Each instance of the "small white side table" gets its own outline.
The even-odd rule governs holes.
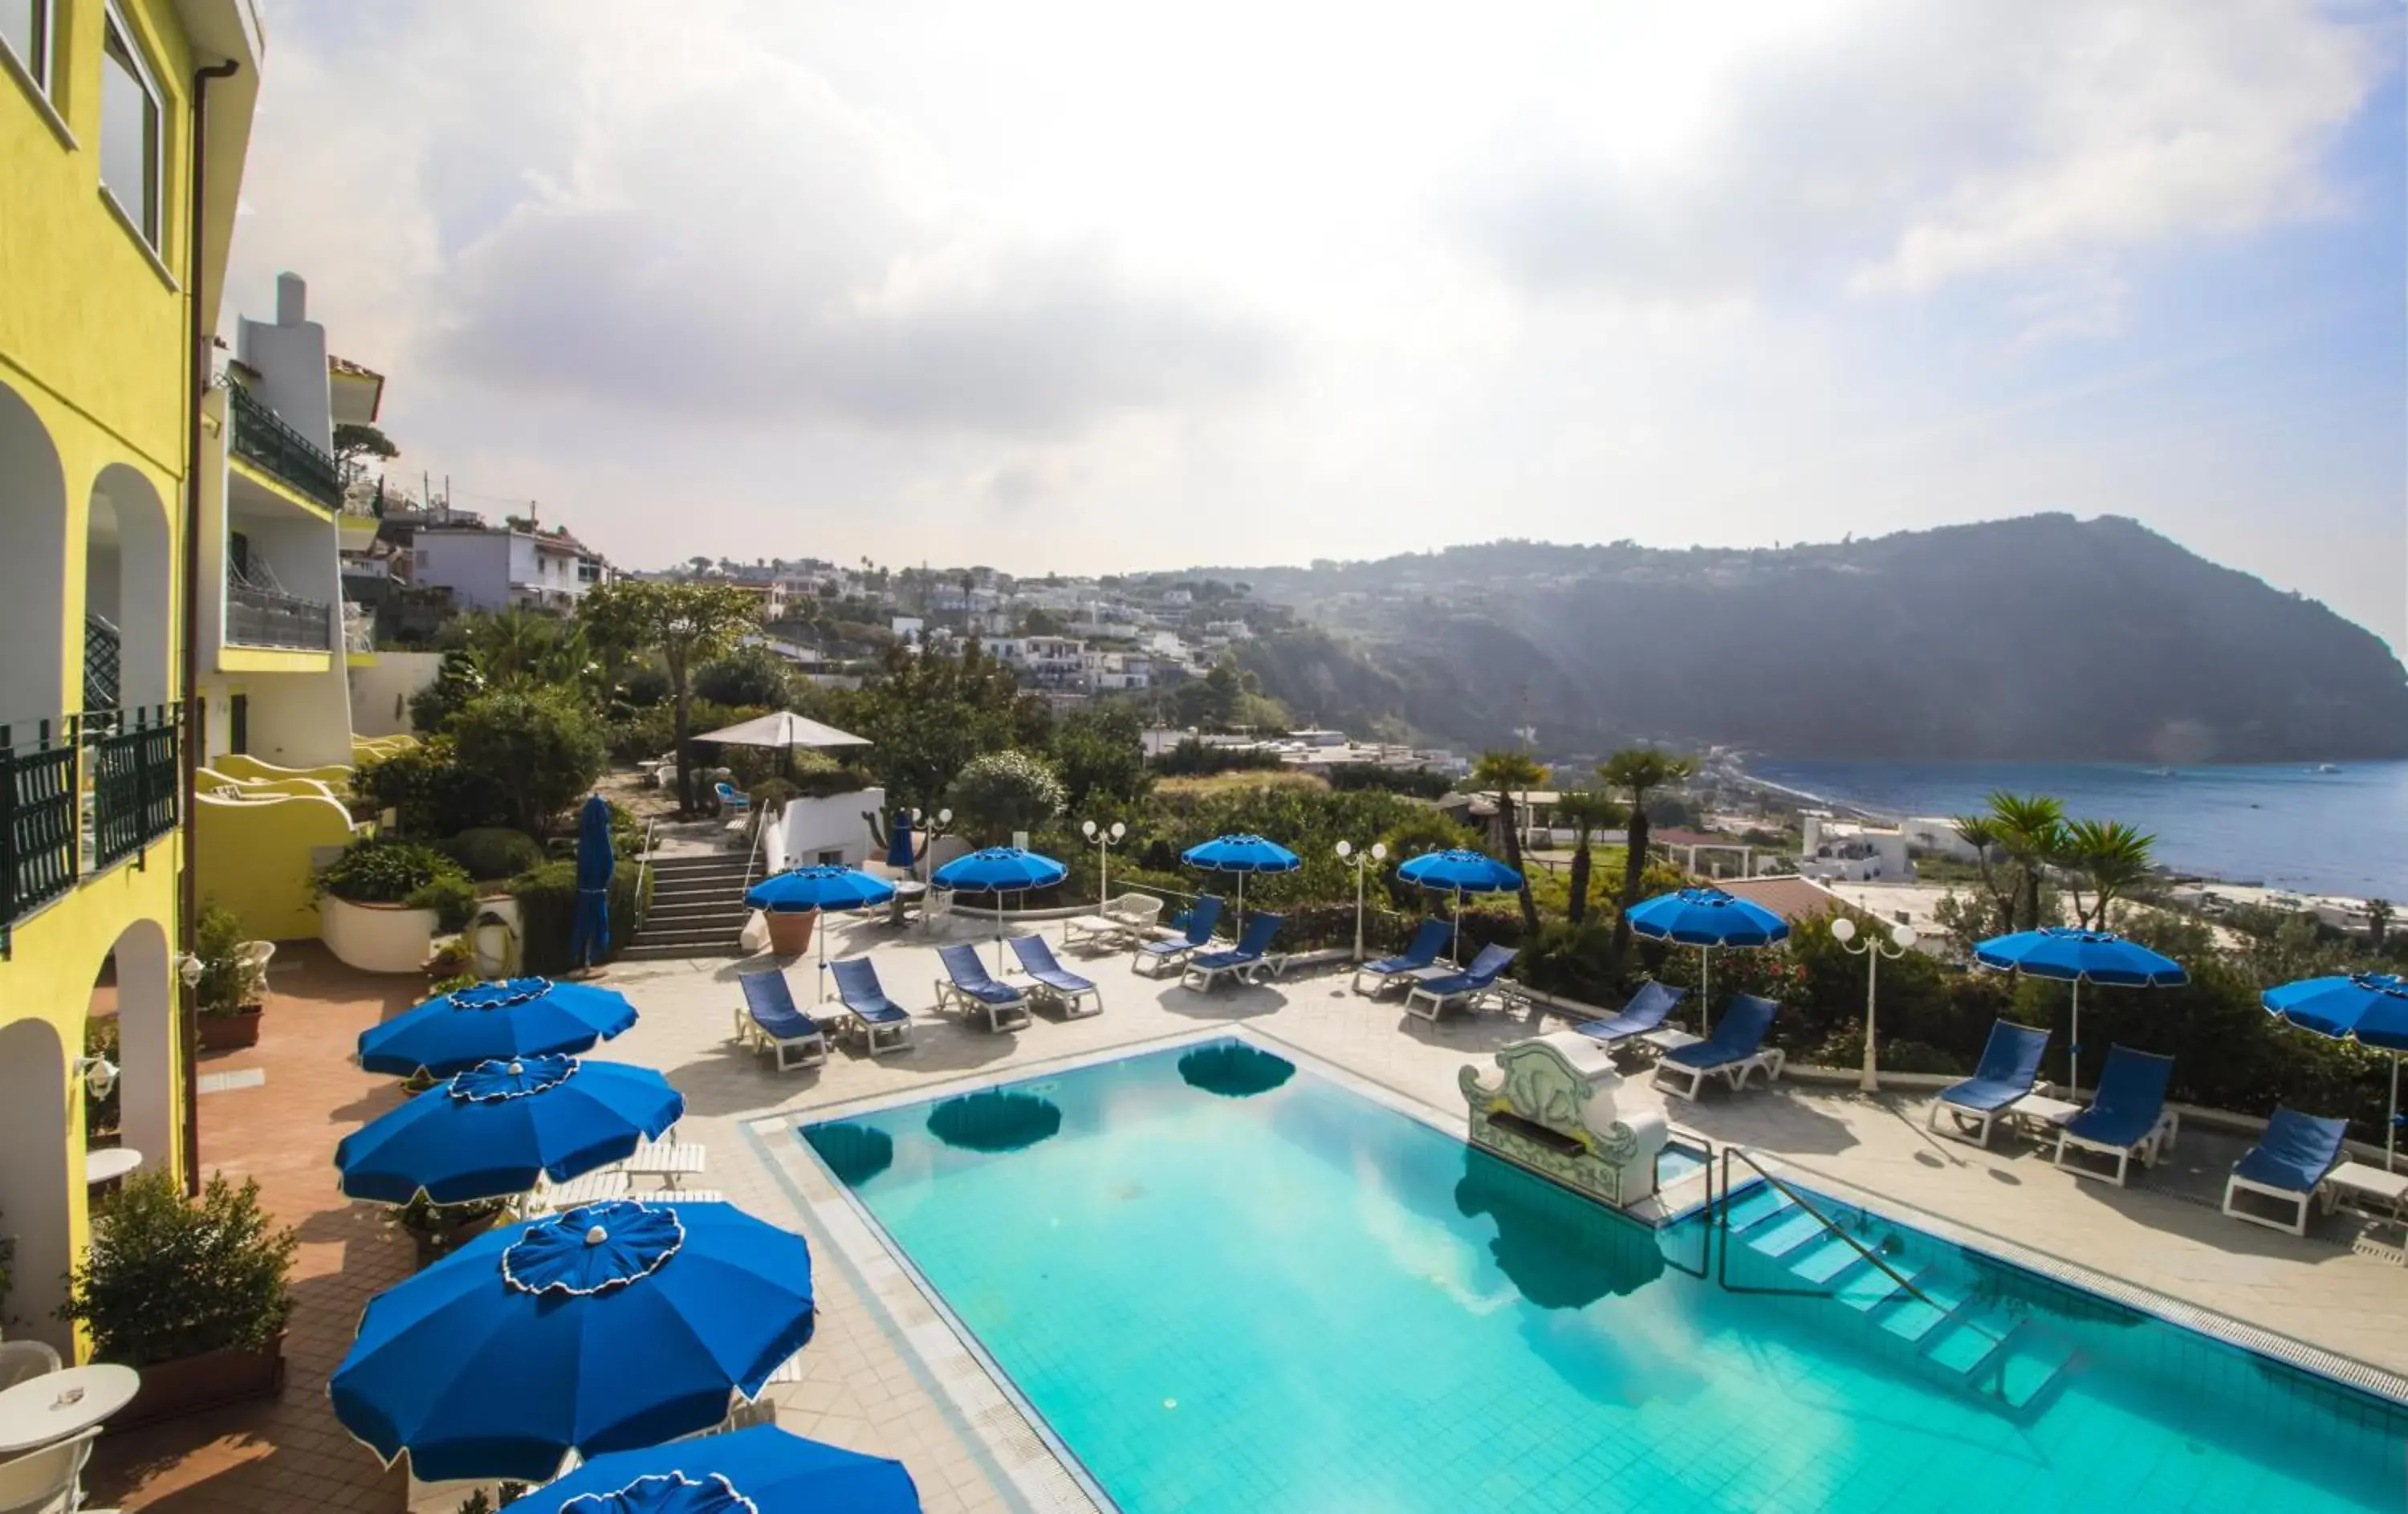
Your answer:
[[[94,1187],[122,1178],[138,1169],[143,1160],[142,1152],[122,1146],[88,1152],[86,1167],[87,1185]]]
[[[105,1420],[133,1399],[141,1380],[136,1369],[117,1364],[95,1364],[44,1374],[0,1391],[0,1457],[29,1450],[67,1439]]]

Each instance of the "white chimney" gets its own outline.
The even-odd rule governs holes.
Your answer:
[[[306,282],[299,275],[291,272],[280,273],[277,281],[277,324],[280,326],[296,326],[307,321],[306,301]]]

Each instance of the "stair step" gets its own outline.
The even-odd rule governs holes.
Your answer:
[[[1976,1370],[1997,1354],[2003,1339],[2015,1331],[2017,1321],[1985,1307],[1962,1310],[1942,1329],[1935,1330],[1926,1340],[1922,1349],[1928,1359],[1968,1378],[1975,1387],[1980,1386]]]
[[[676,899],[665,901],[656,898],[650,910],[647,919],[680,918],[700,916],[746,916],[751,912],[739,900],[713,899]]]
[[[618,960],[630,961],[689,959],[710,957],[737,957],[742,955],[735,948],[674,945],[630,945],[619,955]]]
[[[1962,1290],[1945,1283],[1930,1273],[1913,1278],[1914,1293],[1900,1292],[1879,1316],[1880,1328],[1896,1337],[1911,1343],[1921,1343],[1955,1318],[1966,1300]]]
[[[1838,1235],[1829,1235],[1822,1244],[1800,1248],[1790,1262],[1790,1271],[1804,1281],[1817,1285],[1832,1283],[1852,1268],[1870,1266],[1858,1247]]]
[[[1831,1295],[1833,1299],[1862,1314],[1869,1314],[1902,1291],[1896,1281],[1880,1268],[1869,1264],[1849,1275]]]
[[[1746,1190],[1736,1199],[1727,1201],[1726,1213],[1728,1230],[1733,1233],[1740,1233],[1777,1214],[1796,1207],[1790,1200],[1769,1184],[1763,1184]]]
[[[2004,1347],[2000,1372],[2000,1395],[2012,1409],[2026,1410],[2038,1406],[2042,1399],[2061,1387],[2070,1374],[2074,1348],[2067,1341],[2025,1331]]]
[[[1766,1256],[1776,1258],[1784,1257],[1806,1246],[1817,1237],[1830,1235],[1829,1227],[1819,1218],[1799,1206],[1793,1206],[1789,1211],[1777,1218],[1764,1220],[1750,1228],[1744,1239],[1750,1247]]]

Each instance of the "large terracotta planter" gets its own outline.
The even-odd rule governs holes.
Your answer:
[[[764,913],[771,952],[782,956],[798,956],[810,950],[813,930],[818,915],[817,911],[789,912],[769,911]]]
[[[277,1394],[284,1383],[283,1334],[280,1334],[267,1347],[255,1350],[221,1350],[189,1358],[151,1363],[141,1368],[141,1384],[128,1406],[108,1420],[112,1431],[185,1416],[227,1404]]]
[[[346,965],[364,972],[386,973],[420,973],[430,952],[438,923],[436,911],[392,904],[353,902],[327,895],[320,901],[321,938],[335,956]]]
[[[259,1039],[263,1008],[253,1004],[230,1014],[203,1014],[197,1017],[200,1048],[205,1051],[224,1051],[254,1046]]]

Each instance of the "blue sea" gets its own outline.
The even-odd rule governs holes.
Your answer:
[[[1792,790],[1892,816],[1950,815],[1977,811],[1993,790],[2055,795],[2073,816],[2124,821],[2157,836],[2157,856],[2165,866],[2229,881],[2356,897],[2408,898],[2408,761],[2342,763],[2338,771],[2318,772],[2309,764],[2216,765],[2164,770],[2114,764],[1790,761],[1767,757],[1748,760],[1748,774]]]

